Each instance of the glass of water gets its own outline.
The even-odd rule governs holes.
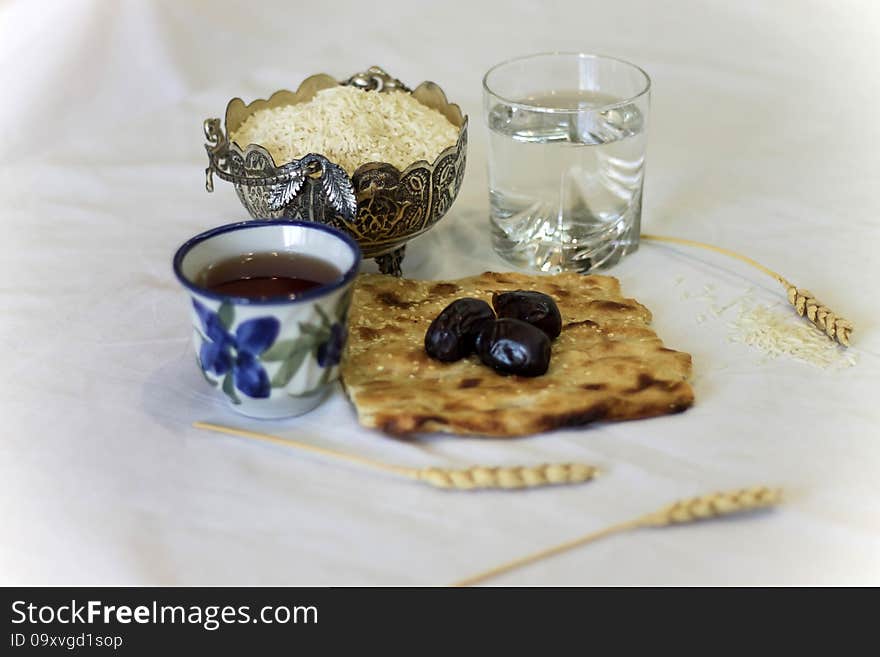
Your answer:
[[[639,67],[614,58],[578,53],[547,53],[516,58],[494,66],[483,78],[484,111],[490,135],[488,165],[492,240],[496,252],[515,267],[546,272],[589,271],[610,266],[638,248],[651,78]]]

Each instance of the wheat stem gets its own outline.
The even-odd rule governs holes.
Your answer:
[[[633,521],[612,526],[531,554],[508,562],[459,581],[453,584],[454,587],[465,587],[474,585],[497,576],[541,560],[611,535],[633,529],[639,526],[637,522]]]
[[[342,460],[409,478],[438,488],[456,490],[497,489],[519,489],[543,486],[583,483],[596,477],[600,473],[596,467],[585,464],[573,463],[499,467],[475,466],[464,469],[447,469],[435,467],[417,468],[389,464],[350,453],[321,447],[295,440],[282,438],[268,434],[202,422],[194,422],[195,428],[232,435],[311,452],[323,456]]]
[[[829,338],[846,347],[849,346],[853,326],[851,322],[837,315],[826,306],[821,303],[808,291],[797,287],[777,272],[742,254],[723,248],[693,240],[649,234],[642,234],[641,239],[678,244],[700,248],[719,253],[739,260],[755,268],[772,277],[785,287],[788,300],[800,316],[804,317]]]
[[[404,476],[409,476],[410,468],[388,464],[353,454],[321,447],[295,440],[282,438],[268,434],[203,422],[194,422],[193,427],[200,429],[242,437],[296,449],[307,451],[324,456],[348,461],[360,465],[382,470]]]
[[[628,522],[621,523],[565,542],[536,552],[492,568],[457,582],[452,586],[470,586],[532,563],[617,533],[639,528],[668,526],[674,524],[680,524],[751,511],[776,505],[781,501],[781,490],[761,486],[750,488],[716,493],[678,501],[672,504]]]

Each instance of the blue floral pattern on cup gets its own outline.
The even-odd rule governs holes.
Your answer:
[[[223,389],[230,397],[234,397],[233,388],[252,398],[268,398],[272,392],[268,375],[260,362],[259,357],[273,345],[280,329],[280,322],[274,317],[268,316],[242,321],[232,334],[227,328],[232,325],[234,309],[226,303],[215,313],[193,298],[192,303],[201,323],[203,341],[199,350],[199,361],[204,371],[224,378]]]
[[[198,362],[208,382],[220,387],[234,405],[240,404],[239,392],[253,399],[269,399],[274,388],[285,388],[297,373],[313,358],[322,371],[315,388],[299,393],[287,393],[295,397],[308,396],[327,384],[342,358],[347,335],[345,324],[351,296],[350,290],[339,297],[329,313],[318,304],[314,306],[318,321],[297,322],[299,336],[293,339],[278,339],[281,328],[281,322],[274,316],[257,317],[241,321],[233,331],[236,307],[224,301],[215,313],[193,297],[192,304],[199,321]],[[274,366],[274,374],[270,377],[266,365]]]
[[[346,337],[346,328],[341,324],[335,321],[330,328],[328,338],[317,347],[316,358],[319,365],[324,368],[332,367],[340,363],[341,359]]]
[[[278,362],[280,366],[271,380],[271,387],[285,387],[301,368],[313,359],[322,371],[315,388],[301,393],[287,393],[293,396],[307,396],[324,386],[329,382],[341,360],[347,335],[345,324],[351,297],[351,289],[337,298],[332,308],[328,311],[319,304],[315,304],[314,308],[317,318],[307,322],[301,321],[297,323],[299,335],[294,339],[280,340],[261,357],[264,362]]]

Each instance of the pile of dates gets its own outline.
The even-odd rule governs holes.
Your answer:
[[[444,362],[456,361],[475,352],[482,362],[501,374],[531,377],[543,375],[549,367],[551,343],[561,332],[562,322],[558,308],[552,297],[539,292],[519,290],[493,294],[492,307],[485,301],[474,298],[462,298],[451,303],[433,320],[425,336],[425,348],[429,356]]]

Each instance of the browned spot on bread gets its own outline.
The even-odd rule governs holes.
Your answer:
[[[586,320],[574,321],[566,324],[562,327],[562,331],[576,327],[595,327],[599,325],[594,321],[587,319]]]
[[[446,295],[453,294],[460,289],[458,285],[450,283],[439,283],[432,286],[428,291],[431,295]]]
[[[675,390],[681,383],[680,381],[667,381],[657,379],[648,374],[640,373],[635,386],[627,389],[623,392],[632,393],[636,393],[651,387],[656,387],[662,390],[669,391]]]
[[[482,382],[482,378],[466,378],[461,381],[457,387],[461,389],[472,388],[479,386]]]
[[[608,385],[601,383],[589,383],[587,384],[583,384],[581,387],[586,390],[597,391],[606,389]]]
[[[497,282],[507,284],[513,284],[514,282],[511,278],[504,274],[493,272],[487,272],[483,275],[492,279]]]
[[[608,413],[608,407],[604,404],[600,403],[586,408],[564,413],[556,414],[548,414],[539,419],[539,423],[544,426],[546,430],[562,427],[581,426],[605,418]]]
[[[469,433],[476,434],[481,434],[489,436],[506,436],[505,423],[498,419],[497,414],[497,410],[493,410],[483,414],[473,422],[468,418],[461,419],[455,423],[461,426]]]
[[[634,307],[628,304],[615,301],[607,300],[596,300],[589,303],[591,309],[610,312],[617,312],[621,311],[634,310]]]
[[[377,299],[386,306],[407,309],[417,304],[413,301],[406,301],[402,299],[393,291],[382,291],[377,295]]]
[[[380,331],[373,328],[365,326],[361,326],[357,328],[360,338],[366,340],[373,340],[381,336]]]

